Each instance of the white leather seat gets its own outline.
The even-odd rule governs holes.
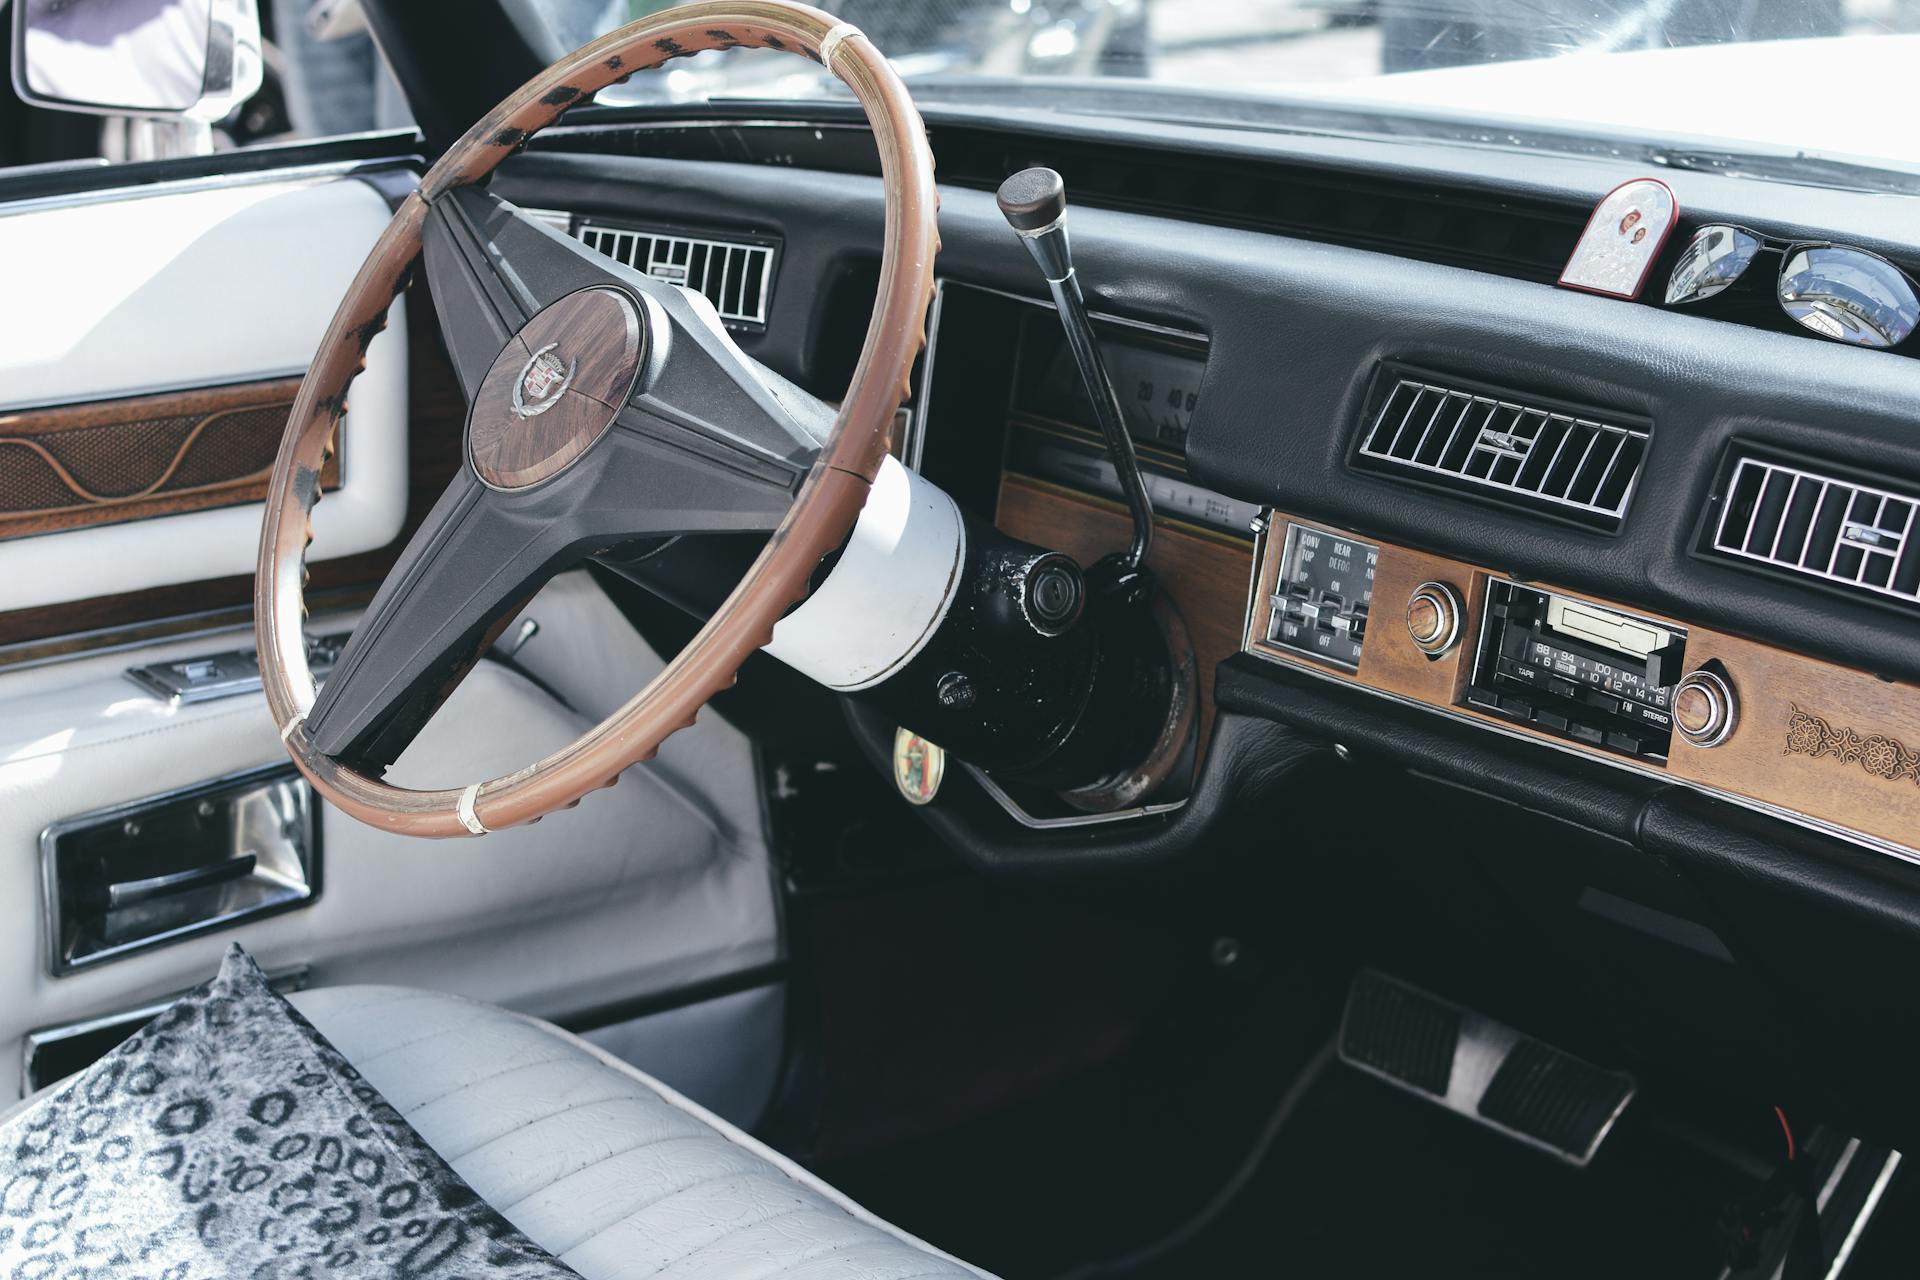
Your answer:
[[[810,1280],[943,1280],[984,1275],[875,1217],[754,1139],[629,1066],[550,1024],[457,997],[403,988],[356,986],[299,992],[289,999],[485,1200],[534,1240],[589,1280],[643,1277]]]

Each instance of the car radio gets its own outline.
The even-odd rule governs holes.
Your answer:
[[[1685,631],[1505,580],[1489,580],[1484,617],[1465,702],[1478,709],[1581,742],[1649,760],[1665,760],[1671,741],[1673,688],[1684,672]]]

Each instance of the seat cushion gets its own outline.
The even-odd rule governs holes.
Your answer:
[[[301,991],[289,999],[479,1195],[525,1234],[589,1280],[659,1277],[915,1280],[984,1275],[868,1213],[785,1158],[646,1075],[550,1024],[452,996],[400,988],[357,986]]]
[[[517,1231],[469,1188],[372,1087],[271,989],[255,963],[235,945],[214,979],[182,997],[94,1065],[38,1097],[0,1130],[0,1276],[23,1277],[300,1276],[361,1277],[486,1275],[491,1280],[571,1280],[575,1273]]]

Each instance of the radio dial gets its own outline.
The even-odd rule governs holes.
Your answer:
[[[1459,594],[1448,584],[1429,581],[1418,586],[1410,596],[1406,617],[1408,632],[1415,646],[1430,657],[1438,657],[1450,649],[1458,640],[1463,607]]]
[[[1715,666],[1702,667],[1684,676],[1676,687],[1672,704],[1674,725],[1684,739],[1696,747],[1709,748],[1721,745],[1729,738],[1737,722],[1737,703],[1731,684]]]

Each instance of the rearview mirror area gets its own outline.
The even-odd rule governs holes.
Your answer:
[[[13,0],[12,80],[17,94],[31,104],[55,109],[121,116],[180,117],[205,121],[219,120],[260,88],[263,72],[257,0]]]

